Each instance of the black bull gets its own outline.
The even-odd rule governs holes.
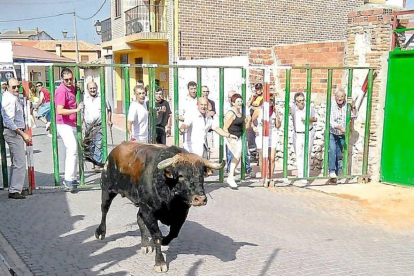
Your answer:
[[[161,245],[167,245],[178,236],[180,230],[187,217],[190,206],[202,206],[206,204],[207,200],[204,189],[204,174],[210,174],[212,169],[221,169],[225,165],[211,162],[175,146],[169,147],[161,145],[152,145],[133,142],[123,142],[110,153],[102,173],[102,201],[101,205],[102,217],[101,223],[95,232],[96,238],[104,239],[106,234],[106,217],[112,201],[118,194],[131,200],[139,209],[137,216],[137,221],[141,234],[141,252],[147,254],[153,252],[153,247],[150,243],[149,236],[153,239],[156,253],[154,270],[158,272],[166,272],[168,269],[161,251]],[[168,235],[163,237],[158,225],[158,221],[171,227]]]

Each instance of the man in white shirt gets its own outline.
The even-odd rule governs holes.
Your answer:
[[[87,85],[88,92],[85,96],[84,101],[84,118],[85,126],[94,136],[92,142],[91,142],[89,151],[94,155],[90,157],[97,163],[103,163],[102,156],[102,135],[103,137],[101,122],[101,98],[98,92],[98,86],[94,81],[90,81]],[[111,109],[108,103],[106,103],[107,115],[107,123],[110,128],[112,126],[111,115]],[[101,167],[98,165],[94,165],[93,169],[97,173],[101,171]]]
[[[185,137],[184,148],[191,153],[195,153],[201,157],[206,158],[207,154],[207,149],[205,145],[205,142],[208,131],[212,128],[213,121],[211,117],[208,113],[208,100],[205,98],[198,98],[198,111],[192,114],[194,116],[187,116],[184,121],[180,128],[181,133],[182,132],[186,131]]]
[[[293,144],[296,155],[296,163],[298,174],[298,178],[304,177],[304,165],[305,131],[306,105],[304,94],[301,92],[299,92],[294,95],[294,104],[291,104],[290,109],[290,113],[292,117],[294,130],[293,137]],[[305,177],[309,177],[310,165],[310,157],[312,149],[314,138],[315,129],[313,127],[313,123],[317,121],[315,115],[315,111],[312,105],[310,107],[309,125],[308,156],[308,169]],[[306,186],[308,184],[307,180],[301,180],[302,184]]]
[[[197,85],[194,81],[190,81],[187,86],[188,88],[188,94],[183,102],[180,102],[179,109],[179,119],[182,123],[187,118],[185,117],[191,116],[190,114],[197,111]]]
[[[134,92],[136,96],[136,101],[132,102],[129,108],[127,120],[128,120],[128,132],[130,136],[130,141],[138,141],[144,143],[148,143],[148,112],[145,101],[145,89],[142,85],[138,85],[134,87]]]
[[[9,187],[9,193],[8,197],[14,199],[24,199],[28,192],[23,191],[22,193],[26,174],[26,162],[25,143],[29,143],[31,140],[30,136],[25,132],[24,111],[23,105],[19,100],[19,93],[20,85],[16,78],[9,78],[8,83],[9,89],[3,93],[1,111],[3,119],[4,131],[4,138],[9,147],[11,159]]]
[[[336,178],[342,168],[343,151],[345,143],[346,123],[347,105],[346,98],[346,94],[344,89],[339,89],[335,94],[335,101],[333,101],[331,105],[330,126],[330,134],[329,157],[329,170],[331,181],[336,181]],[[357,112],[354,101],[351,98],[349,101],[351,109],[351,119],[355,119],[357,116]]]

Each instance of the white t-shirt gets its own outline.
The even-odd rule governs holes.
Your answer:
[[[210,115],[206,114],[206,117],[202,116],[200,112],[192,114],[194,116],[186,117],[184,123],[188,127],[185,134],[186,140],[185,138],[184,147],[185,149],[192,153],[194,153],[202,157],[204,149],[204,145],[205,141],[208,131],[212,128],[213,120]]]
[[[302,134],[305,130],[305,122],[301,118],[305,119],[306,115],[306,106],[302,109],[304,110],[299,110],[297,106],[296,105],[291,103],[290,108],[291,108],[291,112],[293,123],[294,131],[297,132],[302,132]],[[310,114],[309,118],[315,117],[315,111],[313,106],[311,103],[310,110]],[[309,123],[309,129],[313,129],[313,123]]]
[[[133,138],[134,138],[138,141],[146,143],[148,142],[148,112],[146,106],[146,104],[141,104],[137,102],[132,102],[130,105],[128,113],[128,121],[132,122],[132,124]]]
[[[89,95],[85,95],[84,102],[85,107],[84,110],[84,118],[85,122],[89,124],[93,122],[95,120],[99,118],[101,118],[101,98],[98,96],[94,98]]]
[[[184,101],[179,103],[179,114],[185,118],[183,119],[187,119],[191,113],[192,114],[198,112],[197,102],[197,98],[191,98],[188,94]]]

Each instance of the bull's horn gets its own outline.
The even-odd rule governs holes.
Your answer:
[[[225,164],[224,160],[222,163],[218,163],[212,162],[206,159],[203,159],[205,167],[212,169],[218,170],[224,168]]]
[[[157,167],[159,170],[163,170],[170,166],[175,162],[175,158],[173,157],[166,159],[158,163]]]

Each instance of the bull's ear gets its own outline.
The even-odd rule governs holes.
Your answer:
[[[171,179],[173,178],[173,174],[171,168],[168,168],[164,170],[164,173],[166,177]]]
[[[210,168],[205,167],[205,174],[207,177],[213,174],[213,170]]]

